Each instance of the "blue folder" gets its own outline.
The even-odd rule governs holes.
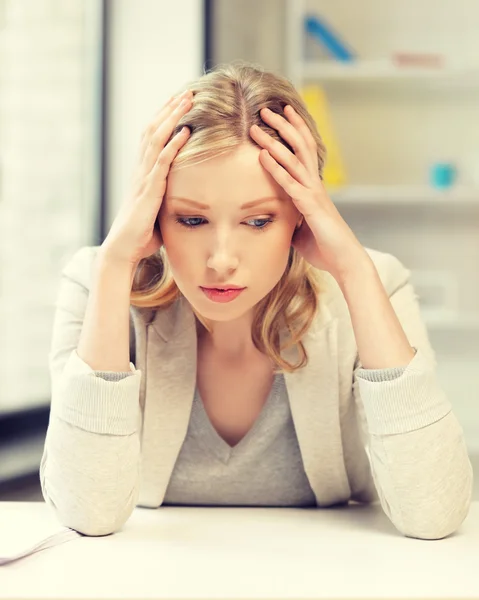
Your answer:
[[[306,32],[321,43],[330,54],[337,60],[347,62],[352,61],[355,57],[353,54],[331,29],[324,21],[317,16],[306,16],[304,22]]]

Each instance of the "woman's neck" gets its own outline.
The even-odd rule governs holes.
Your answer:
[[[257,356],[258,350],[253,342],[251,334],[251,328],[237,322],[221,322],[207,323],[211,330],[209,332],[198,319],[197,322],[197,330],[198,344],[199,348],[217,355],[227,360],[231,360],[240,361]]]

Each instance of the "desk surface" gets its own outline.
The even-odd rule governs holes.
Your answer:
[[[0,598],[121,598],[196,599],[377,598],[479,598],[479,502],[474,502],[468,517],[457,533],[443,540],[431,541],[407,538],[397,533],[379,506],[354,505],[330,509],[163,507],[157,510],[136,509],[123,529],[114,535],[94,538],[80,537],[17,562],[0,568]],[[55,517],[44,503],[0,503],[0,548],[19,531],[50,533],[57,527]]]

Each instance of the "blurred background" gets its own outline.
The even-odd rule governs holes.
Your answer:
[[[285,0],[0,0],[0,500],[41,500],[38,471],[48,421],[50,388],[48,358],[52,322],[60,271],[79,246],[101,244],[128,189],[142,131],[165,100],[213,65],[242,58],[285,75],[299,88],[330,151],[324,178],[332,199],[364,245],[395,254],[411,271],[437,357],[439,376],[465,432],[476,475],[476,499],[479,474],[479,80],[478,0]]]

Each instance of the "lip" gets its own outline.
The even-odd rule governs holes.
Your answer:
[[[246,288],[242,288],[235,286],[230,286],[223,291],[219,289],[213,288],[206,288],[200,286],[200,288],[207,297],[211,300],[215,302],[224,303],[229,302],[233,300],[239,296]]]
[[[211,286],[199,286],[203,289],[216,290],[221,289],[219,290],[239,289],[244,289],[244,286],[240,286],[232,284],[223,284],[225,285]]]

